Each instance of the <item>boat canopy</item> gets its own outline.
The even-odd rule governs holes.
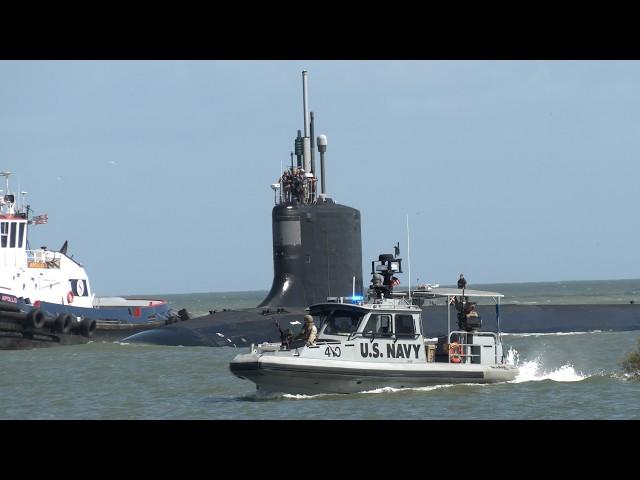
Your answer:
[[[437,287],[431,287],[430,289],[426,290],[419,289],[411,290],[411,295],[414,296],[443,297],[459,296],[474,297],[504,297],[503,294],[496,292],[485,291],[470,289],[447,288]],[[407,290],[402,292],[397,292],[404,295],[409,294]]]

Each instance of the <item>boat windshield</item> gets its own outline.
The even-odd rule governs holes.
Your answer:
[[[349,335],[354,332],[355,332],[364,314],[356,311],[335,310],[329,314],[324,322],[323,327],[324,328],[323,333],[329,335]]]

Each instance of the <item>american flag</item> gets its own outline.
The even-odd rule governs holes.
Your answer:
[[[396,286],[400,285],[400,281],[397,277],[393,276],[391,280],[391,282],[392,286]]]
[[[48,216],[46,213],[41,215],[35,216],[32,219],[32,223],[35,224],[44,224],[48,223]]]

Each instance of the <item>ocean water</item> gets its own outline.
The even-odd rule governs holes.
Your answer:
[[[640,419],[640,382],[631,380],[624,375],[618,363],[623,355],[636,348],[640,332],[578,332],[574,333],[504,335],[510,361],[520,366],[520,374],[514,382],[490,385],[448,385],[410,389],[382,389],[351,395],[258,395],[253,383],[234,377],[228,370],[229,360],[246,349],[197,347],[170,347],[105,342],[17,351],[0,351],[0,419],[192,419],[213,420],[246,419]],[[580,303],[577,299],[592,298],[584,292],[586,287],[593,288],[598,300],[620,298],[620,303],[638,297],[640,281],[619,281],[615,285],[604,282],[569,282],[554,284],[523,284],[490,288],[507,293],[509,287],[514,301],[545,301],[549,293],[557,303]],[[257,305],[267,292],[237,292],[204,294],[164,295],[175,307],[188,309],[193,314],[205,313],[210,309],[251,307]]]

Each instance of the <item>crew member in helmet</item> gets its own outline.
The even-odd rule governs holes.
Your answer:
[[[303,339],[306,345],[315,345],[316,340],[317,336],[317,327],[315,326],[313,317],[310,315],[304,315],[305,324],[303,329],[296,339]]]

